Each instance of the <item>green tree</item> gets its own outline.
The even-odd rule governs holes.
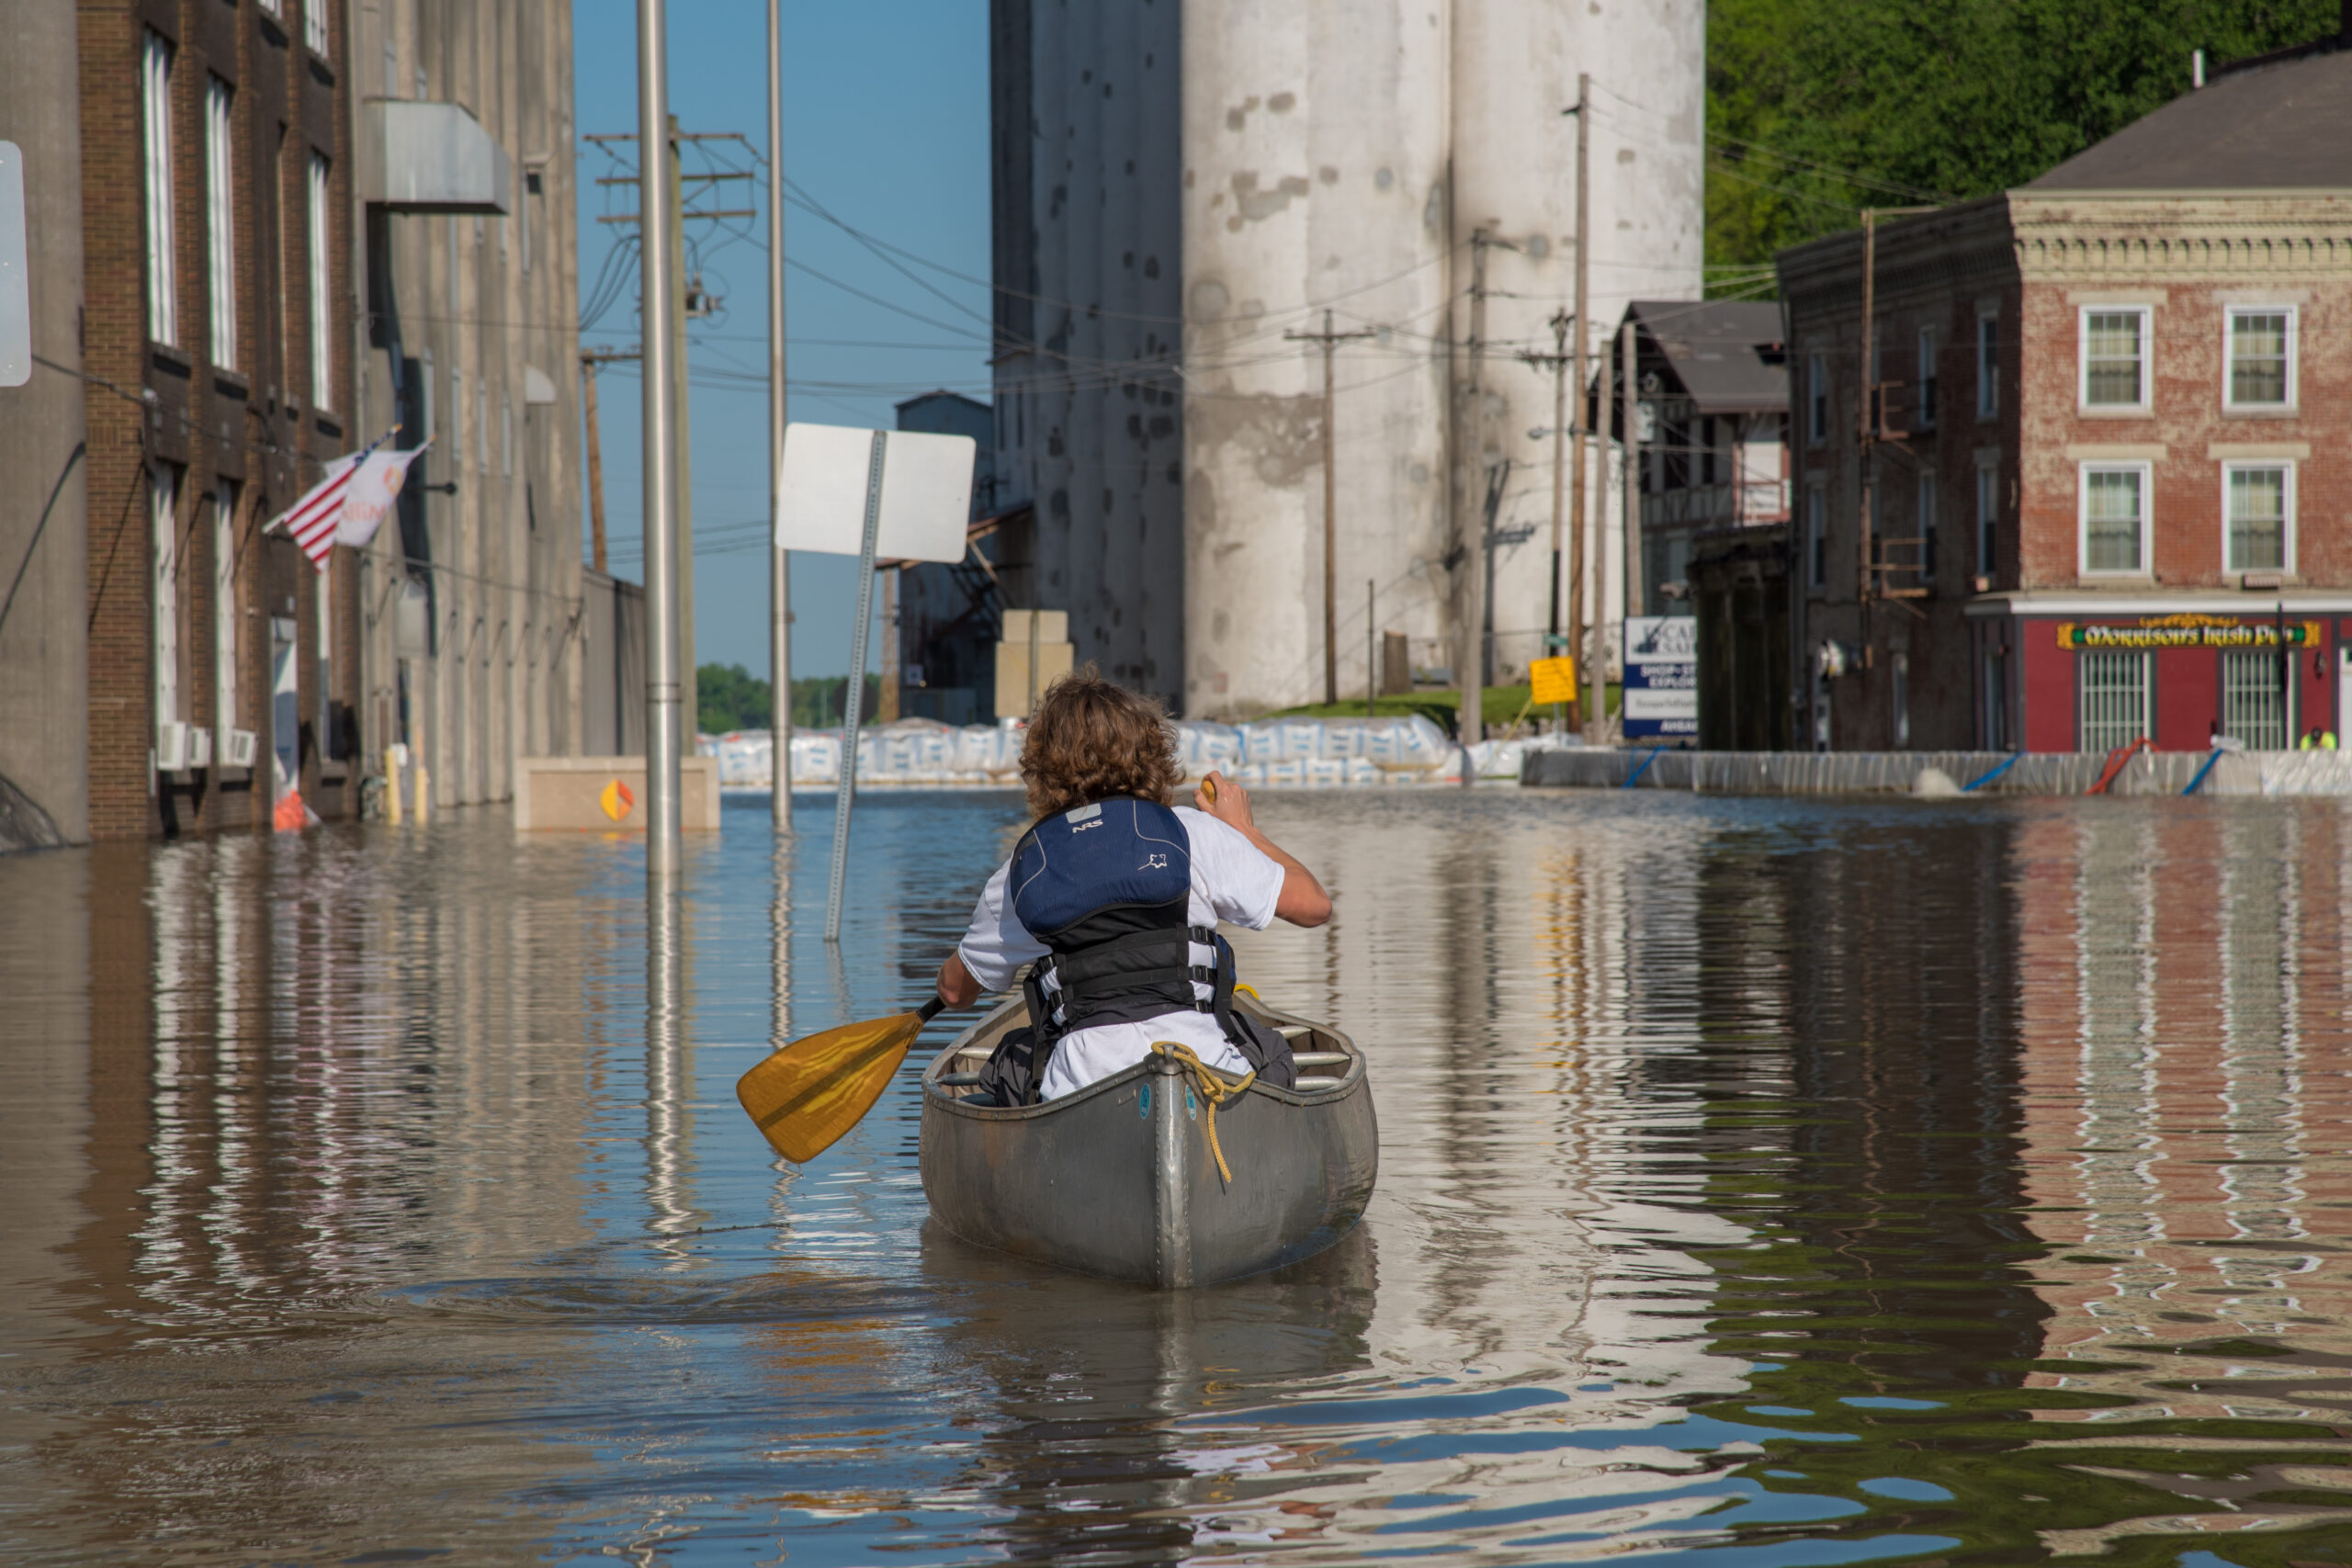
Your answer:
[[[696,679],[699,727],[704,733],[716,734],[735,730],[769,728],[773,707],[770,682],[756,678],[741,665],[704,664],[697,669]]]
[[[1769,265],[1775,250],[1858,225],[1859,209],[1985,196],[2026,182],[2190,88],[2191,51],[2202,47],[2211,66],[2331,35],[2340,24],[2337,0],[1713,0],[1709,15],[1707,244],[1709,266],[1735,288],[1739,268]]]

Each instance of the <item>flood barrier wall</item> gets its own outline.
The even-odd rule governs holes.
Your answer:
[[[1528,785],[1599,788],[1625,787],[1742,795],[1837,794],[1919,794],[1922,775],[1932,768],[1962,787],[2009,762],[2003,773],[1979,786],[1979,795],[2084,795],[2097,782],[2108,761],[2101,753],[2026,753],[2010,763],[2010,754],[1985,752],[1744,752],[1573,748],[1528,751],[1522,758],[1521,778]],[[2318,751],[2237,752],[2220,755],[2198,786],[2199,795],[2352,795],[2352,753]],[[2127,795],[2183,794],[2208,762],[2209,753],[2141,752],[2129,761],[2109,792]]]

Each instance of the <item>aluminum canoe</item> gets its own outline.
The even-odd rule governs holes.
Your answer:
[[[1241,996],[1235,1002],[1291,1037],[1300,1077],[1295,1091],[1255,1082],[1215,1109],[1215,1129],[1232,1179],[1222,1177],[1208,1141],[1209,1109],[1189,1069],[1160,1055],[1045,1105],[1004,1108],[973,1102],[977,1072],[1003,1034],[1026,1021],[1025,1007],[1014,998],[961,1035],[927,1066],[922,1081],[920,1173],[933,1216],[962,1240],[1088,1275],[1170,1288],[1211,1284],[1291,1264],[1329,1246],[1357,1223],[1373,1190],[1377,1172],[1377,1127],[1365,1059],[1351,1039],[1335,1031]]]

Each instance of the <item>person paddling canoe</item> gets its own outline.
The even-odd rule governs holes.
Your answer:
[[[1044,695],[1026,732],[1021,765],[1034,823],[984,887],[966,935],[940,968],[936,992],[948,1008],[967,1007],[984,992],[1009,989],[1022,964],[1036,961],[1024,985],[1032,1023],[1008,1036],[981,1074],[981,1088],[1007,1105],[1062,1097],[1146,1058],[1156,1041],[1184,1044],[1206,1066],[1238,1076],[1253,1070],[1284,1089],[1296,1082],[1287,1040],[1231,1006],[1235,976],[1232,948],[1215,930],[1220,920],[1260,931],[1278,918],[1306,928],[1328,921],[1331,900],[1313,874],[1255,828],[1246,790],[1213,772],[1187,808],[1172,803],[1182,778],[1172,731],[1159,704],[1105,681],[1091,668],[1056,681]]]

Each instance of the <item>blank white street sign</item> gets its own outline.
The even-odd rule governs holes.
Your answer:
[[[0,140],[0,388],[27,384],[32,369],[28,273],[22,153],[15,142]]]
[[[968,436],[891,431],[887,433],[876,558],[954,563],[965,557],[977,446]],[[861,548],[873,431],[794,422],[787,425],[775,543],[787,549],[859,556]]]

